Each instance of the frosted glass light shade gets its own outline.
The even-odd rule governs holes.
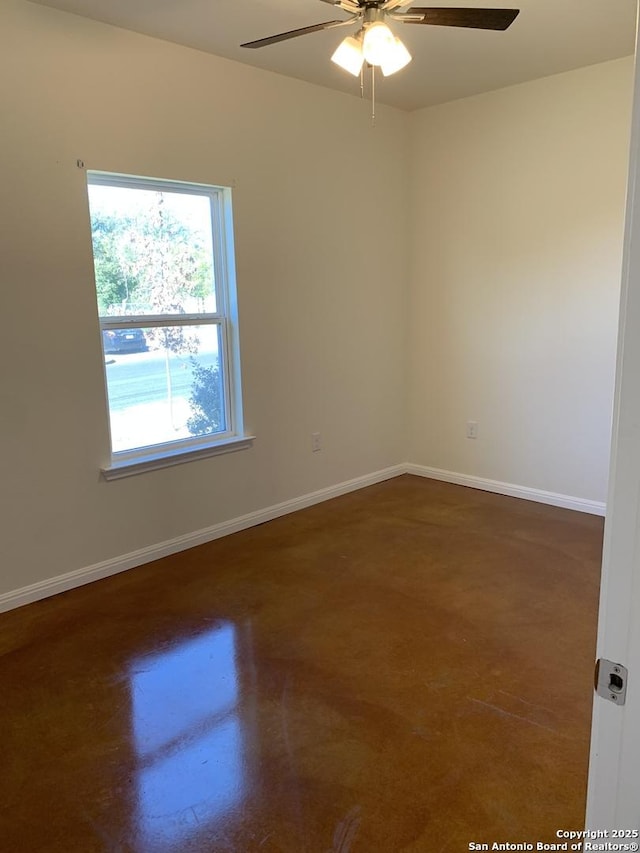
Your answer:
[[[364,61],[364,57],[360,40],[351,36],[344,39],[340,44],[330,59],[339,66],[354,76],[359,75]]]
[[[366,27],[363,40],[362,51],[365,59],[370,65],[381,66],[394,49],[394,43],[395,39],[391,31],[382,21],[377,21]]]
[[[381,69],[384,76],[389,76],[400,70],[408,64],[412,59],[411,55],[403,43],[396,37],[394,41],[393,49],[389,51],[387,56],[381,64]]]

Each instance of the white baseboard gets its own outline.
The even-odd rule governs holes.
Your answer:
[[[601,516],[605,515],[606,507],[605,503],[565,495],[513,484],[443,470],[414,464],[407,464],[404,468],[406,473],[500,494]]]
[[[310,506],[406,473],[406,465],[400,464],[298,497],[227,521],[108,560],[55,577],[0,595],[0,612],[4,612],[118,573],[251,527]]]
[[[0,595],[0,612],[4,612],[115,574],[263,523],[307,507],[406,473],[487,491],[597,515],[605,515],[604,503],[554,493],[424,466],[407,463],[394,466],[332,486],[166,541]]]

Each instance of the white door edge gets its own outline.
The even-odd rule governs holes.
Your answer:
[[[636,681],[640,675],[640,532],[640,185],[638,179],[640,139],[640,68],[636,38],[632,126],[626,213],[610,478],[605,530],[596,657],[624,664],[629,670],[626,704],[621,707],[594,694],[586,821],[587,830],[605,832],[612,843],[629,839],[612,837],[614,830],[640,831],[640,785],[637,778],[640,765],[640,690]]]

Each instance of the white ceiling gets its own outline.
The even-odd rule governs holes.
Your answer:
[[[459,6],[497,6],[521,8],[520,15],[506,32],[397,24],[395,29],[412,53],[414,62],[392,77],[378,80],[377,95],[380,101],[407,110],[411,110],[616,58],[633,53],[635,26],[636,0],[519,0],[495,3],[475,0],[436,0],[436,5]],[[359,81],[329,62],[331,54],[343,37],[353,31],[347,27],[314,33],[256,50],[239,48],[240,43],[329,20],[347,18],[345,14],[318,0],[34,0],[43,4],[341,91],[359,95]],[[426,0],[416,0],[415,6],[426,5]]]

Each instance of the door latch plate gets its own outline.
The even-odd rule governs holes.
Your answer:
[[[600,659],[596,661],[595,676],[595,688],[598,695],[618,705],[625,705],[628,677],[628,672],[627,668],[620,664],[604,659]]]

